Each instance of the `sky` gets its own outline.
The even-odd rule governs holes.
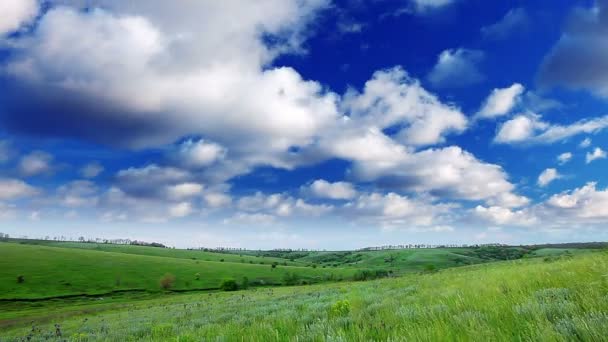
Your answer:
[[[16,237],[126,238],[159,242],[178,247],[201,247],[348,249],[391,244],[518,244],[608,240],[608,202],[608,1],[557,0],[511,1],[455,0],[278,0],[173,1],[157,0],[3,0],[0,4],[0,231]]]

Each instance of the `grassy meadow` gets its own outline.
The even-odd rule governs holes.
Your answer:
[[[159,280],[167,273],[174,275],[176,280],[170,290],[218,289],[224,279],[232,279],[241,282],[246,276],[251,285],[265,285],[282,284],[287,274],[296,274],[299,281],[314,282],[351,278],[356,270],[339,268],[331,269],[277,265],[274,269],[269,262],[263,265],[244,262],[230,262],[204,261],[188,259],[112,252],[103,252],[78,248],[64,248],[24,244],[0,243],[0,299],[27,299],[48,298],[61,296],[106,294],[116,291],[139,291],[160,292]],[[21,284],[17,280],[20,275],[24,278]]]
[[[294,287],[261,288],[244,291],[176,295],[153,300],[144,300],[106,307],[92,305],[88,311],[81,306],[72,308],[54,316],[52,312],[27,324],[0,326],[0,335],[3,341],[21,340],[126,341],[135,340],[158,341],[199,341],[203,340],[238,341],[359,341],[365,340],[452,341],[603,341],[608,335],[608,253],[604,251],[597,252],[499,262],[448,269],[422,274],[408,274],[401,277],[362,282],[347,282]]]

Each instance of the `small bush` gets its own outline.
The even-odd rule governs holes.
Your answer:
[[[238,290],[238,285],[235,279],[225,279],[220,285],[220,289],[224,291],[234,291]]]
[[[170,290],[174,286],[176,279],[176,278],[173,274],[167,273],[160,279],[160,285],[161,289],[166,290]]]
[[[17,283],[19,283],[20,284],[25,282],[25,279],[23,275],[19,275],[17,278]]]
[[[329,315],[333,317],[342,317],[346,316],[350,313],[351,309],[351,305],[349,301],[347,300],[339,300],[330,307],[329,311]]]
[[[246,276],[242,278],[241,287],[243,289],[248,289],[249,287],[249,281],[248,276],[247,278]]]
[[[196,273],[195,276],[195,280],[200,280],[200,273]]]
[[[299,283],[300,277],[295,273],[288,272],[284,274],[283,279],[283,283],[286,285],[296,285]]]

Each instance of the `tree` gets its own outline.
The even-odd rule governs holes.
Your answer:
[[[162,290],[169,290],[174,286],[176,278],[173,274],[167,273],[162,277],[161,278],[159,283]]]
[[[235,291],[238,289],[238,285],[235,279],[227,279],[225,281],[224,279],[220,285],[220,289],[224,291]]]

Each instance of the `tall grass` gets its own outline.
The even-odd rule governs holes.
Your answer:
[[[366,341],[370,340],[393,341],[604,341],[608,335],[608,253],[601,252],[567,258],[523,260],[450,269],[428,274],[364,282],[331,284],[289,288],[263,289],[206,295],[177,296],[160,301],[135,303],[129,308],[93,315],[83,315],[39,325],[15,328],[0,333],[3,341],[29,337],[33,340],[57,339],[55,323],[61,328],[62,339],[86,341],[124,341],[135,340],[158,341]]]

